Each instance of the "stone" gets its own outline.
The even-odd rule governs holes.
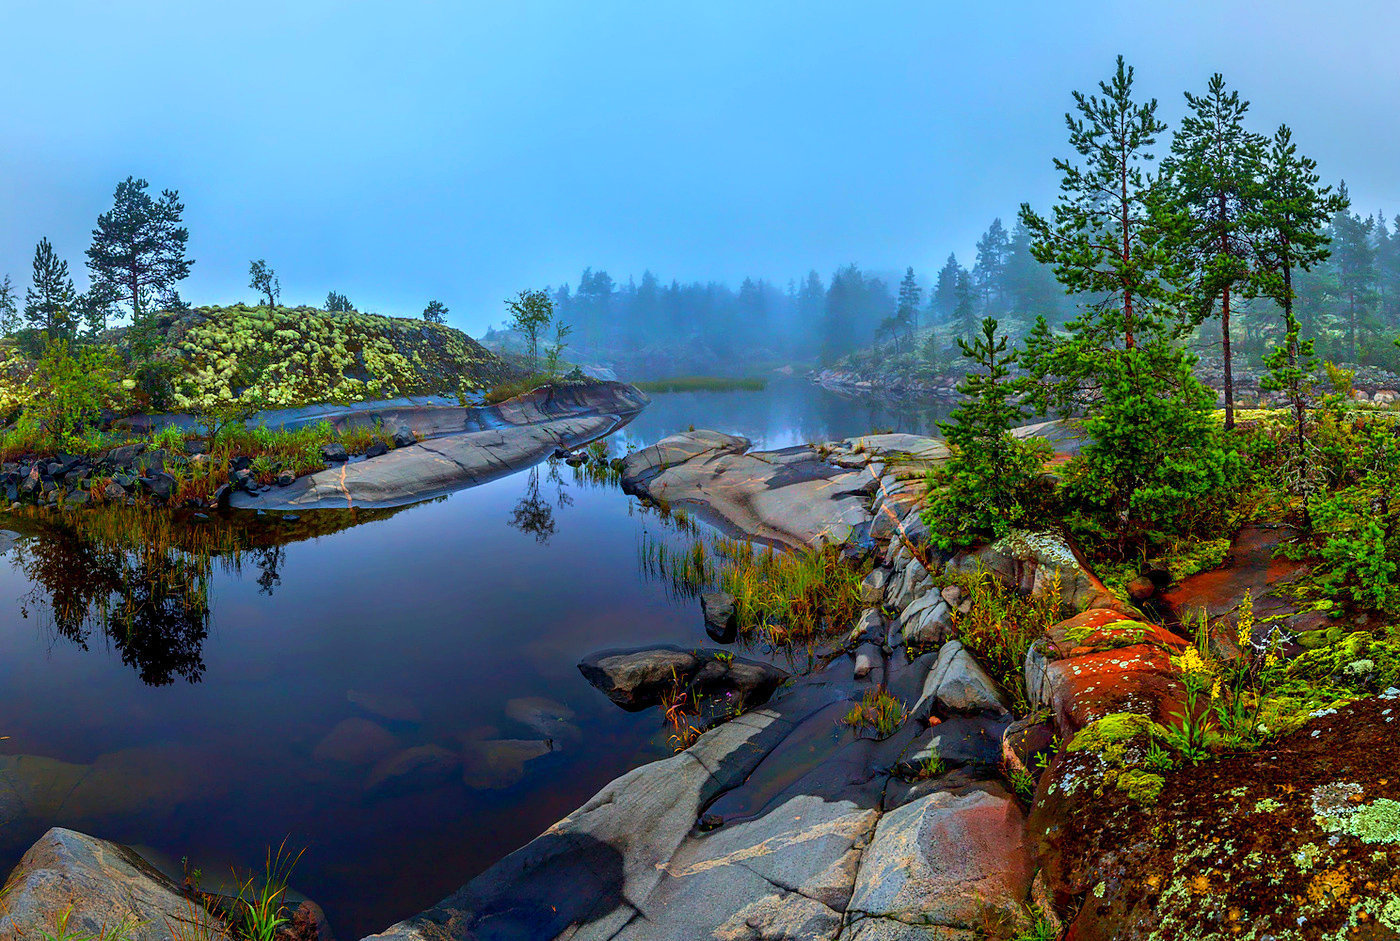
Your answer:
[[[124,931],[120,936],[131,941],[167,941],[175,930],[183,936],[220,941],[233,937],[227,925],[210,914],[129,847],[62,828],[52,828],[31,847],[11,873],[0,918],[0,938],[41,938],[57,934],[57,919],[68,911],[67,938],[108,936],[102,933]]]
[[[862,641],[868,641],[880,644],[884,642],[886,637],[885,624],[884,620],[879,609],[875,607],[867,607],[862,612],[855,626],[851,632],[850,639],[853,644]]]
[[[463,782],[469,787],[475,789],[500,789],[517,783],[524,776],[525,764],[531,760],[550,753],[553,749],[551,742],[539,740],[495,739],[468,740],[464,744],[463,769]]]
[[[935,704],[953,712],[991,712],[1002,714],[1010,712],[1010,702],[1006,694],[975,658],[958,640],[948,641],[940,650],[938,657],[926,680],[920,699],[911,712],[914,717],[926,717],[933,712]]]
[[[372,796],[395,796],[439,787],[456,777],[461,764],[459,756],[438,745],[420,745],[405,750],[376,764],[366,780],[365,789]]]
[[[1144,576],[1139,576],[1128,582],[1127,589],[1130,597],[1137,602],[1145,601],[1150,598],[1156,593],[1157,587],[1151,578]]]
[[[578,666],[585,679],[625,710],[636,711],[658,705],[664,696],[677,690],[678,685],[692,695],[690,701],[707,700],[716,708],[726,703],[751,707],[765,702],[788,676],[786,672],[770,664],[749,660],[718,651],[692,650],[664,646],[599,652],[584,659]]]
[[[1055,726],[1052,721],[1028,715],[1013,722],[1004,731],[1001,750],[1002,762],[1008,772],[1021,771],[1035,775],[1038,770],[1038,758],[1052,756],[1054,751]]]
[[[734,598],[725,592],[715,591],[706,591],[699,596],[706,632],[716,643],[728,644],[733,643],[737,636],[737,615]]]
[[[143,442],[136,442],[111,448],[107,453],[106,460],[113,465],[126,467],[132,465],[136,457],[147,449],[147,445]]]
[[[126,498],[127,494],[125,490],[119,483],[112,481],[105,485],[102,492],[103,497],[106,501],[115,503],[122,501]]]
[[[900,619],[901,641],[907,646],[926,650],[939,648],[952,633],[952,611],[944,600],[937,594],[929,593],[916,600],[906,608]]]
[[[174,492],[175,482],[172,476],[161,471],[150,476],[144,476],[140,478],[141,485],[154,497],[163,500],[169,499]]]
[[[321,446],[320,453],[323,461],[330,463],[340,463],[348,460],[349,455],[345,448],[339,442],[329,442]]]
[[[884,601],[886,589],[890,576],[890,570],[882,567],[877,567],[867,574],[862,581],[860,588],[860,600],[863,605],[878,605]]]
[[[381,440],[374,440],[365,450],[363,456],[368,459],[380,457],[389,452],[388,446]]]
[[[281,487],[287,487],[296,481],[296,475],[291,471],[281,471],[277,477],[277,484]]]
[[[405,696],[382,691],[366,691],[352,689],[347,691],[346,697],[348,701],[373,715],[393,721],[416,723],[422,721],[422,714],[418,706]]]
[[[866,643],[861,645],[855,656],[853,675],[855,679],[865,679],[883,659],[877,645]]]
[[[961,587],[957,585],[948,585],[941,589],[940,593],[943,600],[950,606],[956,606],[962,601],[963,591]]]
[[[134,459],[131,464],[140,477],[149,477],[162,473],[166,470],[167,451],[158,448],[145,451]]]
[[[976,789],[937,792],[884,814],[862,859],[849,909],[884,918],[975,931],[988,924],[1014,923],[1022,917],[1022,907],[1029,894],[1033,874],[1024,815],[1015,799],[994,783]]]
[[[398,751],[401,747],[397,737],[377,723],[364,718],[354,717],[343,720],[331,729],[314,748],[312,755],[315,760],[332,762],[355,766],[373,764]]]
[[[404,426],[390,423],[384,426],[385,433],[389,435],[394,448],[403,448],[417,443],[417,437],[412,430]]]
[[[513,698],[507,701],[505,708],[506,715],[551,742],[556,750],[565,742],[579,740],[583,734],[572,722],[576,713],[567,706],[547,698],[531,696]]]

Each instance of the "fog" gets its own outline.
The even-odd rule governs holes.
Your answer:
[[[83,286],[82,253],[116,183],[130,174],[181,192],[195,266],[180,293],[194,304],[252,300],[247,264],[262,257],[278,272],[285,302],[321,304],[329,290],[344,293],[361,309],[415,316],[431,298],[447,304],[449,323],[478,335],[504,318],[503,298],[548,285],[575,328],[578,348],[604,360],[622,344],[635,356],[656,345],[698,347],[695,359],[665,368],[778,361],[828,359],[869,345],[896,308],[900,280],[911,266],[922,290],[920,326],[953,316],[947,304],[927,306],[949,253],[975,276],[978,240],[997,217],[1011,238],[1020,201],[1048,209],[1058,182],[1051,160],[1066,153],[1063,119],[1073,89],[1091,89],[1123,52],[1171,122],[1183,112],[1182,95],[1217,69],[1254,104],[1250,121],[1263,133],[1286,120],[1329,183],[1346,178],[1360,216],[1383,215],[1400,191],[1400,130],[1390,116],[1399,91],[1397,16],[1386,3],[1349,3],[1325,12],[1297,3],[1208,2],[961,5],[892,3],[858,9],[842,3],[574,4],[248,4],[233,8],[89,3],[10,5],[2,16],[10,47],[0,66],[8,97],[0,156],[0,268],[23,288],[36,241],[47,236]],[[1045,286],[1021,272],[1017,284],[978,284],[978,310],[1018,317],[1029,297],[1045,306]]]

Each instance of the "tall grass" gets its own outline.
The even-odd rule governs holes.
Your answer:
[[[1024,673],[1025,658],[1030,646],[1060,620],[1060,584],[1057,572],[1047,593],[1039,599],[1026,598],[1014,589],[1005,585],[991,572],[980,570],[974,573],[959,575],[945,581],[944,585],[957,585],[971,603],[968,612],[953,611],[953,628],[962,644],[982,663],[1010,696],[1016,712],[1022,714],[1030,711]]]
[[[669,514],[675,525],[691,537],[680,549],[645,532],[639,549],[639,563],[646,574],[669,583],[674,593],[691,596],[716,588],[734,597],[738,627],[742,636],[780,646],[810,646],[839,631],[848,629],[861,612],[859,587],[866,570],[847,563],[834,545],[792,552],[756,546],[748,541],[700,532],[693,520],[681,510]]]

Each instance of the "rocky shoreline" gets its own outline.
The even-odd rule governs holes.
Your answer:
[[[1314,715],[1271,747],[1164,776],[1142,771],[1143,730],[1182,712],[1187,688],[1174,658],[1190,646],[1177,627],[1200,613],[1221,624],[1249,596],[1271,629],[1309,629],[1314,614],[1291,605],[1286,586],[1297,570],[1271,561],[1282,532],[1245,530],[1225,567],[1171,585],[1134,585],[1134,604],[1105,593],[1057,538],[1025,533],[957,554],[932,550],[921,515],[927,470],[947,455],[937,439],[889,433],[773,452],[753,452],[745,439],[700,430],[672,436],[621,461],[623,486],[649,501],[695,512],[733,532],[795,550],[834,542],[873,565],[860,587],[861,615],[790,675],[719,649],[603,651],[579,664],[584,676],[623,709],[664,706],[668,682],[708,706],[701,735],[673,756],[635,769],[435,906],[370,938],[392,941],[516,938],[765,941],[977,941],[1061,936],[1081,941],[1184,938],[1387,939],[1400,936],[1400,783],[1393,771],[1400,691],[1390,689]],[[953,581],[983,571],[1009,590],[1058,608],[1059,621],[1032,644],[1022,666],[1027,701],[1019,706],[957,633],[971,601]],[[188,893],[158,894],[138,866],[115,877],[95,860],[124,852],[105,843],[99,852],[28,856],[11,878],[27,885],[89,886],[115,878],[140,883],[151,922],[188,905]],[[108,890],[28,893],[0,921],[2,938],[68,904],[91,925],[124,911]],[[891,727],[853,725],[844,717],[877,692],[900,705]],[[704,596],[696,625],[723,643],[732,626],[724,595]],[[1047,422],[1017,432],[1047,438],[1062,453],[1077,447],[1073,429]],[[40,844],[91,839],[52,830]]]

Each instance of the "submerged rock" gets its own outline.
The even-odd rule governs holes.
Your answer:
[[[544,697],[517,697],[507,701],[505,708],[506,715],[555,743],[576,740],[583,734],[572,722],[576,713],[566,705]]]
[[[507,787],[517,782],[523,777],[526,762],[550,753],[554,749],[550,741],[511,739],[481,739],[464,742],[463,781],[469,787],[477,789],[495,789]]]
[[[407,749],[379,763],[371,772],[365,783],[365,790],[373,796],[389,796],[436,788],[453,779],[461,765],[461,759],[449,750],[437,745],[422,745]]]
[[[346,697],[348,701],[374,715],[394,721],[421,723],[423,716],[418,706],[405,696],[384,692],[366,691],[352,689],[347,691]]]
[[[710,591],[700,594],[700,601],[707,634],[718,643],[728,644],[733,643],[737,636],[737,615],[734,598],[725,592]]]
[[[400,748],[398,739],[379,724],[367,719],[355,717],[342,720],[315,746],[312,757],[319,761],[328,761],[350,765],[364,765],[374,763],[395,752]]]

